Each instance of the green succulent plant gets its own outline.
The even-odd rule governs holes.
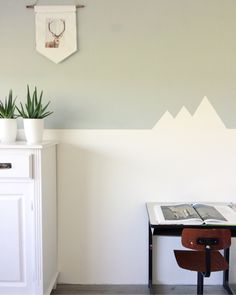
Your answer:
[[[29,86],[27,84],[27,100],[24,106],[23,105],[20,101],[20,108],[16,107],[20,116],[23,118],[30,118],[41,119],[46,117],[52,114],[54,112],[48,111],[47,110],[47,109],[50,103],[50,101],[45,105],[43,105],[42,100],[43,92],[42,90],[38,98],[37,88],[35,86],[33,93],[31,97]]]
[[[5,118],[12,119],[17,117],[17,115],[15,113],[16,108],[16,104],[15,103],[16,99],[17,98],[13,99],[13,94],[11,89],[9,92],[9,93],[8,97],[6,97],[4,102],[2,101],[0,101],[0,118]]]

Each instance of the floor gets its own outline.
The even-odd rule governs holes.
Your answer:
[[[84,285],[73,285],[61,284],[50,294],[53,295],[59,294],[64,295],[97,295],[101,294],[114,295],[124,294],[129,295],[136,295],[134,294],[143,295],[150,294],[150,291],[148,287],[144,285]],[[171,294],[187,295],[196,294],[196,286],[164,285],[158,285],[160,286],[155,286],[154,291],[152,294],[156,294],[161,295],[168,294],[173,295]],[[227,293],[222,286],[205,286],[204,290],[204,294],[208,294],[217,295],[221,294],[222,295]]]

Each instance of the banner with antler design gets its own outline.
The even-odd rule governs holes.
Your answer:
[[[40,53],[48,58],[53,62],[58,63],[65,59],[72,54],[77,51],[77,44],[76,21],[76,6],[66,6],[68,5],[60,6],[43,6],[35,6],[36,34],[36,50]]]

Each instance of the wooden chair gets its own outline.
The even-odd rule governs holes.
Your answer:
[[[182,232],[182,245],[187,248],[195,250],[194,251],[186,250],[174,250],[175,257],[179,266],[185,269],[197,272],[197,294],[203,294],[203,285],[204,277],[210,277],[211,272],[219,271],[223,271],[228,269],[228,263],[222,255],[218,250],[229,248],[231,244],[231,231],[227,229],[205,229],[189,228],[185,228]]]

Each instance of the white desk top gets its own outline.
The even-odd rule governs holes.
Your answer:
[[[153,225],[158,225],[160,224],[157,219],[156,216],[155,210],[155,206],[159,205],[160,206],[165,206],[186,204],[200,203],[203,204],[216,206],[223,205],[229,206],[231,208],[236,212],[236,204],[232,203],[218,202],[206,202],[208,203],[200,202],[182,202],[184,203],[178,202],[160,202],[162,203],[156,202],[147,202],[146,205],[148,215],[150,224]]]

